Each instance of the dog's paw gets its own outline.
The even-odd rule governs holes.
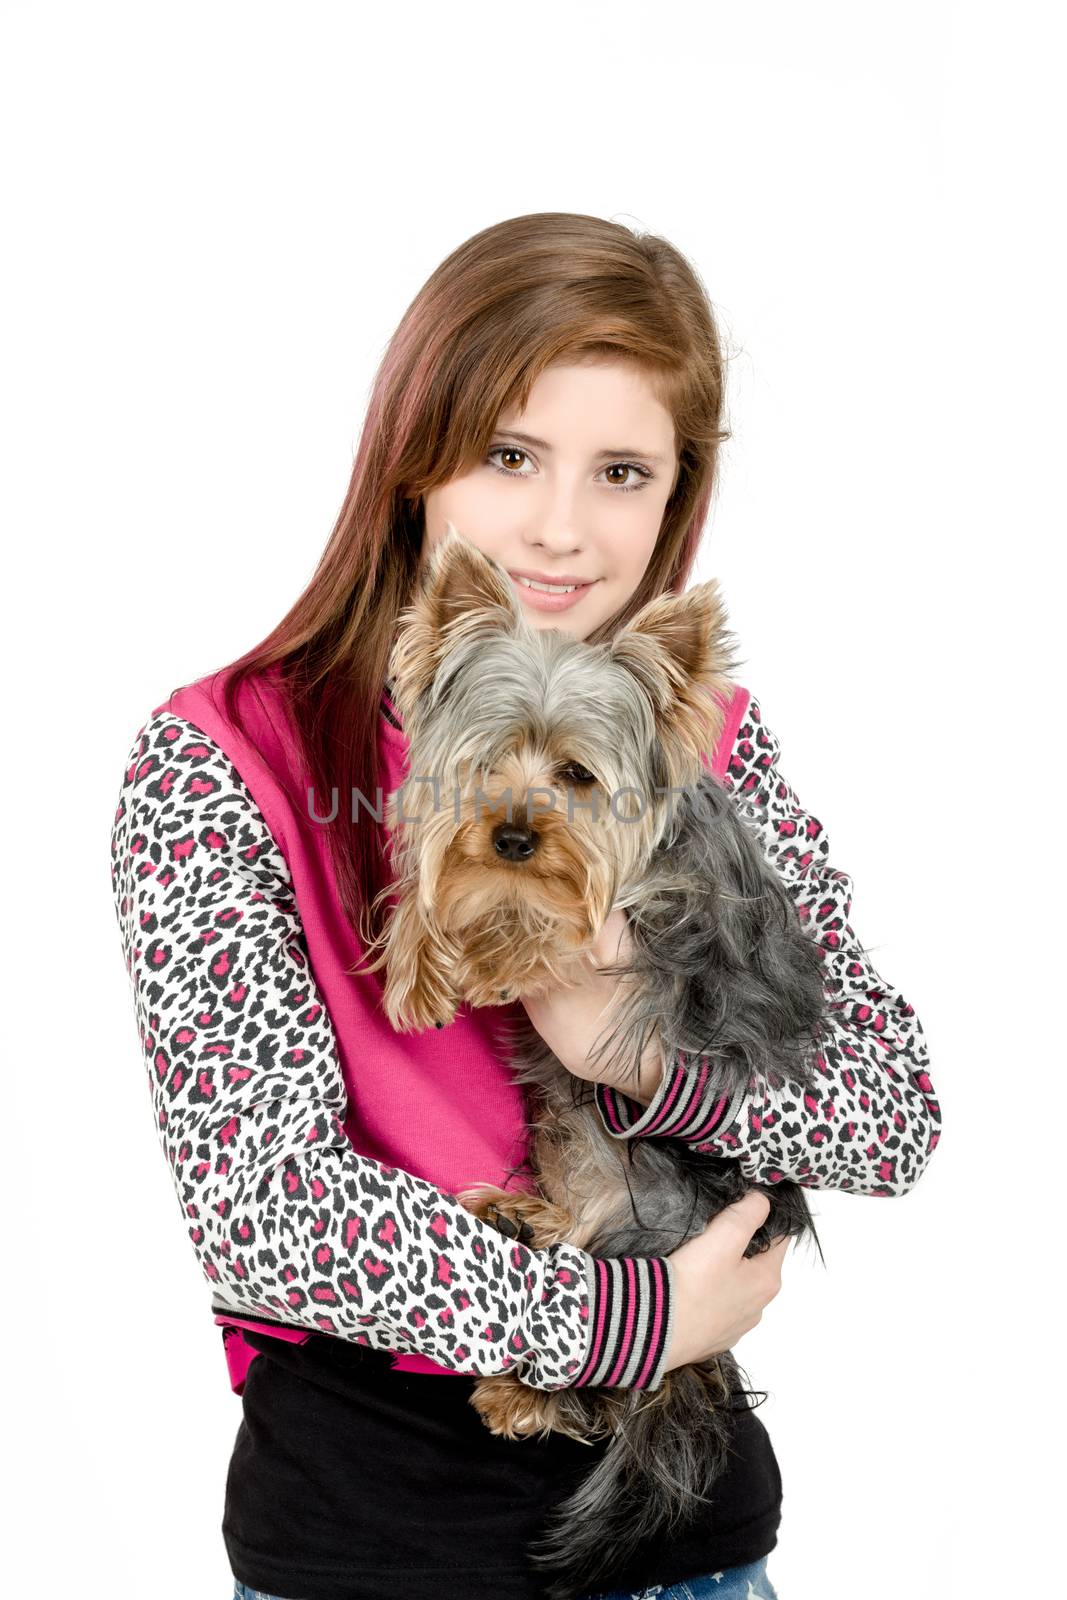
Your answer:
[[[475,1008],[489,1007],[507,1003],[518,998],[518,989],[511,985],[502,985],[499,972],[480,970],[461,969],[455,975],[458,987],[467,1003]]]
[[[444,1008],[439,1006],[431,1010],[422,1010],[410,1004],[400,1007],[385,1006],[386,1015],[394,1031],[399,1033],[418,1032],[429,1028],[442,1029],[454,1019],[455,1007]]]
[[[539,1208],[543,1203],[536,1197],[523,1197],[489,1185],[476,1185],[455,1196],[471,1214],[489,1223],[506,1237],[536,1248],[536,1231],[531,1221],[524,1219],[522,1212],[529,1207]]]
[[[506,1237],[516,1240],[531,1247],[535,1246],[535,1231],[530,1223],[513,1217],[507,1212],[494,1205],[490,1204],[484,1212],[484,1220],[488,1221]]]
[[[383,996],[383,1009],[394,1031],[400,1033],[425,1030],[431,1027],[441,1029],[454,1020],[457,1009],[457,1001],[442,991],[440,987],[421,984],[417,980],[409,988],[387,983]]]
[[[479,1378],[468,1400],[490,1431],[497,1436],[514,1440],[536,1436],[547,1438],[553,1432],[569,1437],[582,1444],[590,1445],[609,1431],[600,1410],[587,1410],[579,1414],[567,1410],[556,1393],[538,1390],[526,1384],[513,1371]]]
[[[490,1432],[499,1437],[515,1440],[536,1435],[547,1437],[552,1430],[552,1396],[522,1383],[517,1376],[510,1372],[479,1378],[470,1396],[470,1402]]]

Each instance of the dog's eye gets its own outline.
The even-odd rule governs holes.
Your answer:
[[[575,784],[581,786],[596,783],[596,776],[580,763],[574,762],[567,762],[557,769],[557,774],[562,782]]]

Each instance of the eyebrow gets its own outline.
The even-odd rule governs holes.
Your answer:
[[[595,453],[594,458],[598,460],[630,456],[636,456],[659,465],[664,465],[664,458],[658,454],[634,447],[607,448]],[[503,428],[496,431],[531,447],[549,452],[553,448],[548,442],[530,435],[511,429]]]

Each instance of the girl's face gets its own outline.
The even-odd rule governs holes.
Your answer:
[[[528,622],[537,628],[560,628],[583,640],[628,602],[640,583],[655,548],[678,471],[672,415],[656,399],[647,375],[634,364],[598,360],[550,366],[535,381],[525,412],[501,414],[484,462],[425,495],[425,533],[421,560],[446,533],[446,522],[508,571]],[[579,585],[572,593],[546,594],[526,587],[523,577],[554,586]]]

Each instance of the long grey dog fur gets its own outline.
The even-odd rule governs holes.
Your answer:
[[[675,829],[652,858],[629,918],[635,949],[631,966],[601,969],[638,975],[637,996],[607,1040],[607,1051],[636,1036],[657,1019],[669,1048],[714,1055],[725,1095],[754,1082],[809,1084],[824,1006],[819,950],[799,922],[793,902],[730,795],[710,775],[681,798]],[[555,1507],[540,1538],[527,1553],[545,1575],[547,1600],[576,1600],[654,1536],[703,1516],[714,1529],[714,1484],[728,1464],[729,1408],[748,1403],[744,1374],[730,1350],[715,1358],[730,1402],[711,1405],[707,1385],[692,1366],[669,1371],[670,1399],[653,1406],[642,1391],[616,1390],[620,1419],[607,1448],[575,1492]],[[712,1157],[671,1138],[606,1139],[588,1084],[567,1073],[531,1025],[520,1020],[510,1031],[512,1062],[518,1081],[537,1086],[545,1100],[545,1122],[570,1138],[574,1119],[582,1119],[586,1160],[610,1167],[627,1166],[627,1198],[582,1245],[595,1256],[668,1255],[753,1186],[735,1158]],[[802,1186],[785,1181],[761,1186],[772,1209],[745,1253],[751,1256],[785,1233],[819,1243]],[[564,1413],[588,1414],[596,1392],[574,1387],[555,1393]]]

